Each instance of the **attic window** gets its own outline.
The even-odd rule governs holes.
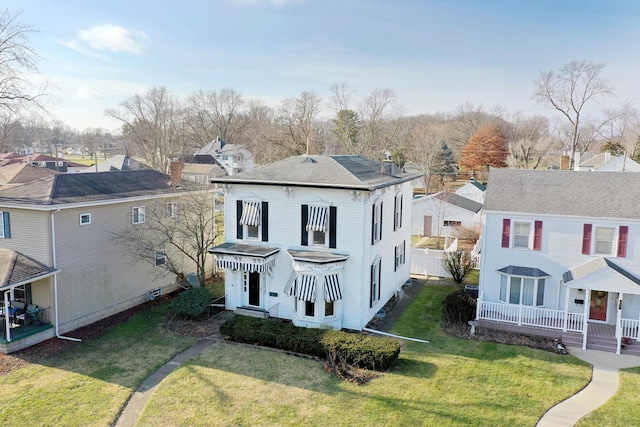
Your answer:
[[[86,225],[91,224],[91,214],[89,213],[83,213],[85,214],[80,214],[80,225]]]

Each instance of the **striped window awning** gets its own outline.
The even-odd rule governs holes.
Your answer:
[[[306,301],[315,302],[316,298],[316,286],[317,278],[315,275],[305,274],[298,274],[296,279],[292,285],[289,290],[289,295],[294,296],[301,301]]]
[[[216,257],[216,264],[218,269],[242,270],[250,272],[257,272],[261,273],[268,270],[271,270],[275,263],[276,257],[262,258],[241,257],[235,256],[218,254]]]
[[[312,231],[327,232],[327,225],[328,207],[316,206],[310,206],[309,211],[307,225],[306,227],[307,231]]]
[[[325,286],[325,301],[334,301],[342,299],[341,291],[338,276],[338,274],[332,274],[324,276]]]
[[[297,274],[295,270],[292,270],[292,271],[284,289],[284,293],[289,296],[291,296],[295,295],[295,287]]]
[[[240,224],[244,225],[253,226],[260,226],[260,202],[243,201],[242,211],[242,215],[240,220]]]

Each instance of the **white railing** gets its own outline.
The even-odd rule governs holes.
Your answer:
[[[564,311],[547,309],[521,305],[497,303],[479,301],[480,307],[479,314],[479,318],[482,319],[516,324],[520,326],[529,326],[571,331],[582,332],[584,323],[584,313],[569,313]]]
[[[628,319],[621,318],[621,323],[622,337],[629,338],[637,340],[639,339],[639,334],[640,320],[636,320]]]
[[[470,254],[471,258],[472,267],[475,269],[479,269],[480,265],[481,255],[481,239],[478,239],[478,240],[475,244]]]

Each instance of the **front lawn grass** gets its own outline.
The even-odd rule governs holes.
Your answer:
[[[640,418],[640,406],[638,403],[638,390],[640,390],[640,367],[635,368],[620,370],[620,386],[617,392],[610,400],[590,414],[586,416],[576,424],[578,427],[623,426],[629,426],[638,425]]]
[[[225,343],[216,344],[163,380],[145,409],[138,425],[174,425],[197,426],[256,425],[265,426],[334,425],[533,426],[548,408],[578,391],[590,381],[591,367],[575,358],[526,348],[458,339],[447,336],[439,326],[443,299],[457,288],[450,286],[428,285],[424,288],[396,323],[393,333],[429,340],[429,344],[406,342],[398,363],[380,377],[362,386],[342,381],[326,373],[319,362],[267,350]]]
[[[5,376],[0,377],[0,425],[105,426],[112,425],[122,406],[143,380],[178,353],[194,343],[195,339],[175,335],[162,327],[169,309],[169,303],[139,312],[124,323],[95,338],[71,346],[57,355],[38,364],[29,364]]]

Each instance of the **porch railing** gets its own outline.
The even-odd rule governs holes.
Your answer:
[[[483,301],[479,301],[480,306],[479,315],[480,319],[504,322],[516,324],[520,326],[529,326],[571,331],[574,332],[582,332],[584,323],[584,313],[571,313],[563,311],[519,305],[487,302]]]
[[[622,337],[630,338],[637,340],[639,339],[639,334],[640,320],[636,320],[621,318],[621,323]]]

